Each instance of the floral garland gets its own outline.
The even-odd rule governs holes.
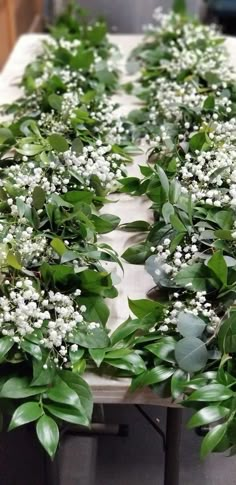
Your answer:
[[[51,457],[58,447],[60,425],[64,421],[88,426],[92,412],[92,396],[88,384],[79,376],[87,368],[96,366],[109,375],[133,376],[131,389],[151,385],[156,392],[168,395],[197,411],[189,423],[190,427],[218,423],[204,438],[201,452],[202,456],[213,450],[235,450],[235,422],[234,305],[236,256],[235,251],[236,228],[234,219],[235,201],[234,145],[236,93],[232,69],[228,66],[225,48],[217,31],[187,18],[182,0],[176,0],[175,12],[166,16],[156,12],[158,27],[149,27],[146,40],[133,54],[142,69],[142,77],[133,89],[143,102],[143,108],[133,111],[124,122],[113,115],[115,107],[110,96],[118,89],[117,51],[108,43],[104,23],[87,24],[81,10],[70,7],[52,30],[52,37],[44,42],[43,53],[26,69],[22,82],[25,96],[1,110],[12,118],[0,127],[1,180],[0,193],[0,250],[1,272],[0,316],[1,324],[0,353],[1,364],[0,397],[2,404],[11,401],[11,419],[9,429],[34,421],[38,438]],[[112,261],[122,265],[113,249],[99,242],[99,235],[118,227],[119,218],[98,211],[106,202],[107,194],[118,189],[121,181],[121,191],[137,195],[146,194],[153,203],[154,224],[140,221],[125,225],[127,230],[144,230],[148,235],[143,242],[127,250],[123,256],[127,261],[146,265],[156,285],[148,300],[128,301],[136,320],[128,319],[109,337],[106,327],[109,311],[103,299],[117,296],[110,274],[102,268],[101,261]],[[125,175],[125,164],[131,160],[126,147],[128,140],[141,139],[150,145],[148,164],[140,168],[144,178],[120,178]]]
[[[26,70],[22,81],[23,97],[2,109],[2,115],[10,115],[10,121],[4,122],[0,128],[1,177],[0,182],[0,253],[1,275],[0,312],[0,357],[1,363],[0,400],[5,410],[5,402],[11,402],[9,430],[30,422],[35,422],[38,439],[49,455],[54,456],[58,445],[60,424],[64,421],[77,424],[89,425],[92,413],[92,395],[88,385],[80,376],[87,366],[119,362],[115,357],[106,326],[109,310],[104,299],[118,296],[112,277],[100,264],[104,261],[121,264],[115,251],[107,245],[99,242],[99,235],[112,231],[120,222],[119,217],[98,212],[106,202],[106,196],[117,188],[119,178],[125,175],[125,164],[131,160],[124,147],[125,131],[121,121],[113,115],[115,107],[111,96],[118,88],[118,72],[114,66],[117,52],[107,39],[106,26],[100,22],[89,24],[80,8],[70,6],[52,29],[52,36],[44,42],[42,52]],[[140,368],[140,372],[146,368],[142,359],[137,354],[136,363],[128,362],[135,353],[132,349],[125,352],[129,374]]]
[[[236,203],[235,122],[235,73],[229,64],[224,42],[215,28],[202,25],[187,16],[183,1],[176,1],[173,12],[164,15],[158,8],[153,15],[158,25],[148,26],[145,40],[132,54],[142,71],[141,77],[132,90],[143,102],[143,107],[130,113],[129,120],[133,138],[143,138],[149,145],[148,164],[141,167],[142,178],[124,178],[122,191],[138,196],[145,194],[152,202],[154,222],[151,226],[142,220],[126,225],[126,230],[144,230],[147,234],[143,242],[126,250],[123,256],[130,263],[145,265],[156,286],[149,295],[152,300],[142,300],[131,303],[131,309],[148,331],[143,337],[133,334],[133,346],[140,351],[148,369],[133,379],[132,389],[151,384],[156,391],[172,397],[183,404],[196,410],[189,423],[190,428],[206,425],[210,425],[210,430],[203,439],[200,456],[205,457],[209,452],[230,450],[230,454],[234,454],[236,442],[235,435],[236,418],[235,395],[236,386],[235,361],[235,344],[236,232],[235,211]]]

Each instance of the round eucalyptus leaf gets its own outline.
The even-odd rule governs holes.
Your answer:
[[[202,319],[195,315],[189,312],[185,312],[183,311],[178,314],[177,321],[177,326],[180,333],[183,337],[200,337],[202,334],[206,326],[206,324]]]
[[[199,339],[195,337],[186,337],[176,343],[175,352],[175,357],[178,364],[180,368],[188,372],[192,373],[200,370],[206,365],[208,358],[208,354],[206,346],[204,342]]]
[[[168,274],[164,271],[163,264],[164,266],[165,262],[162,257],[156,255],[152,255],[146,260],[145,267],[146,271],[151,275],[155,283],[160,286],[166,287],[173,286],[173,283],[170,283],[170,279]]]

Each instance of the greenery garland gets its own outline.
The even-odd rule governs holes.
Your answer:
[[[112,58],[117,62],[117,51],[108,42],[104,23],[89,24],[82,10],[70,7],[52,30],[52,37],[45,41],[43,53],[26,69],[22,83],[25,96],[3,109],[13,118],[0,127],[1,179],[0,195],[1,227],[1,282],[0,311],[1,327],[0,350],[1,365],[0,394],[1,408],[11,414],[10,429],[34,421],[38,438],[51,457],[58,447],[60,426],[64,421],[88,426],[92,412],[92,397],[90,389],[80,375],[85,369],[95,365],[108,375],[133,376],[132,390],[148,385],[158,392],[196,410],[189,423],[190,427],[218,423],[203,440],[201,452],[202,456],[213,450],[235,450],[235,412],[234,305],[236,257],[235,248],[234,200],[235,88],[232,71],[227,65],[225,49],[217,31],[188,18],[184,10],[184,2],[176,0],[174,13],[164,16],[156,12],[159,27],[149,27],[148,39],[133,53],[143,75],[134,91],[144,103],[142,108],[131,113],[125,122],[113,117],[114,106],[110,95],[118,89],[118,76]],[[101,261],[112,261],[122,265],[113,249],[99,242],[99,235],[118,227],[119,219],[115,216],[100,214],[99,210],[106,202],[107,194],[118,189],[121,182],[120,191],[138,195],[146,194],[153,203],[154,224],[138,221],[121,228],[146,231],[144,242],[127,250],[123,256],[130,263],[145,264],[156,285],[148,300],[129,301],[130,310],[136,318],[129,318],[109,337],[106,327],[109,311],[103,299],[117,296],[110,274],[102,268]],[[148,164],[140,168],[144,178],[119,178],[125,175],[125,164],[131,160],[127,149],[128,139],[135,140],[142,136],[150,146]]]
[[[236,172],[235,145],[235,75],[228,61],[224,41],[214,27],[204,26],[188,17],[183,2],[176,1],[174,11],[166,15],[158,9],[153,13],[158,26],[149,25],[145,41],[133,52],[133,59],[142,71],[141,77],[133,90],[143,102],[143,107],[130,113],[129,118],[134,138],[144,137],[149,146],[148,164],[141,167],[142,178],[126,178],[122,181],[123,191],[138,196],[145,194],[152,202],[154,222],[151,226],[144,221],[137,221],[127,225],[126,230],[145,230],[144,241],[126,250],[123,256],[130,263],[145,264],[146,269],[152,276],[156,286],[148,295],[155,301],[145,300],[132,302],[132,312],[150,327],[146,336],[133,338],[133,344],[141,353],[149,369],[133,379],[132,389],[151,384],[156,391],[171,396],[182,404],[197,410],[189,422],[189,428],[210,424],[210,430],[203,440],[200,454],[204,458],[209,452],[230,450],[230,454],[234,454],[236,442],[235,434],[236,420],[235,393],[236,389],[235,358],[235,334],[236,322],[235,305],[236,269],[235,176]]]
[[[11,416],[9,430],[30,422],[35,422],[38,439],[51,457],[55,454],[59,440],[59,431],[62,421],[89,426],[92,413],[92,394],[85,380],[80,377],[86,366],[119,363],[115,357],[106,326],[109,313],[105,298],[115,298],[117,294],[112,275],[102,266],[103,262],[114,262],[122,267],[117,255],[111,247],[99,241],[99,236],[116,228],[121,220],[116,216],[99,212],[108,194],[116,189],[120,177],[125,175],[125,164],[131,160],[127,151],[123,148],[125,132],[121,121],[113,116],[115,106],[110,97],[118,88],[118,72],[115,66],[118,51],[108,42],[105,23],[101,22],[88,23],[82,10],[71,5],[52,29],[52,36],[44,42],[41,54],[26,68],[22,83],[23,97],[2,109],[2,115],[12,115],[0,128],[1,179],[0,184],[0,254],[1,276],[0,313],[0,358],[1,364],[0,395],[1,409]],[[135,354],[132,350],[125,353],[131,373],[140,367],[140,372],[146,368],[142,360],[137,354],[136,363],[129,362]]]

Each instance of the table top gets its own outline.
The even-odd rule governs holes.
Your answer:
[[[124,262],[124,274],[113,265],[109,265],[109,270],[116,272],[120,278],[120,282],[117,286],[119,294],[117,298],[108,301],[110,312],[108,326],[112,331],[129,317],[130,311],[128,305],[128,298],[135,299],[145,298],[147,292],[153,285],[153,280],[144,270],[143,266],[129,264]],[[116,379],[95,373],[88,373],[84,376],[92,389],[95,403],[111,403],[120,404],[124,403],[141,404],[156,404],[162,406],[176,406],[170,399],[162,399],[148,388],[141,389],[133,393],[129,392],[130,379],[120,378]],[[17,85],[23,74],[25,67],[40,51],[42,40],[48,37],[44,34],[27,34],[20,37],[0,76],[0,104],[13,101],[21,95],[21,90]],[[112,213],[118,215],[121,219],[121,223],[127,223],[138,219],[152,222],[152,213],[149,209],[151,203],[144,197],[134,198],[126,194],[114,194],[108,197],[112,201],[103,208],[104,213]],[[110,35],[111,41],[118,46],[122,54],[120,65],[122,82],[126,82],[132,79],[125,72],[125,61],[132,50],[142,39],[142,35]],[[102,237],[100,241],[109,244],[121,255],[128,247],[140,241],[140,234],[116,230]],[[136,107],[138,102],[135,97],[120,93],[114,97],[120,105],[116,115],[125,114]],[[128,168],[128,176],[139,176],[139,164],[145,164],[146,159],[145,148],[144,146],[143,153],[134,157],[133,162]],[[229,37],[226,40],[232,63],[236,68],[236,39]]]

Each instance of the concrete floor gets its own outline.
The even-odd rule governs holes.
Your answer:
[[[106,422],[129,424],[129,436],[124,438],[116,437],[101,437],[97,439],[93,438],[75,437],[67,438],[60,452],[60,478],[55,484],[50,482],[46,484],[44,472],[44,465],[40,449],[29,431],[20,429],[7,434],[2,434],[0,438],[0,485],[159,485],[163,485],[163,468],[164,458],[161,441],[158,435],[133,406],[105,406]],[[193,431],[184,430],[181,447],[181,464],[180,485],[236,485],[236,459],[217,454],[211,456],[205,461],[201,462],[199,458],[199,450],[200,440]],[[160,418],[160,423],[164,428],[165,422],[165,410],[155,407],[145,407],[152,419]],[[187,416],[185,411],[185,421]]]

